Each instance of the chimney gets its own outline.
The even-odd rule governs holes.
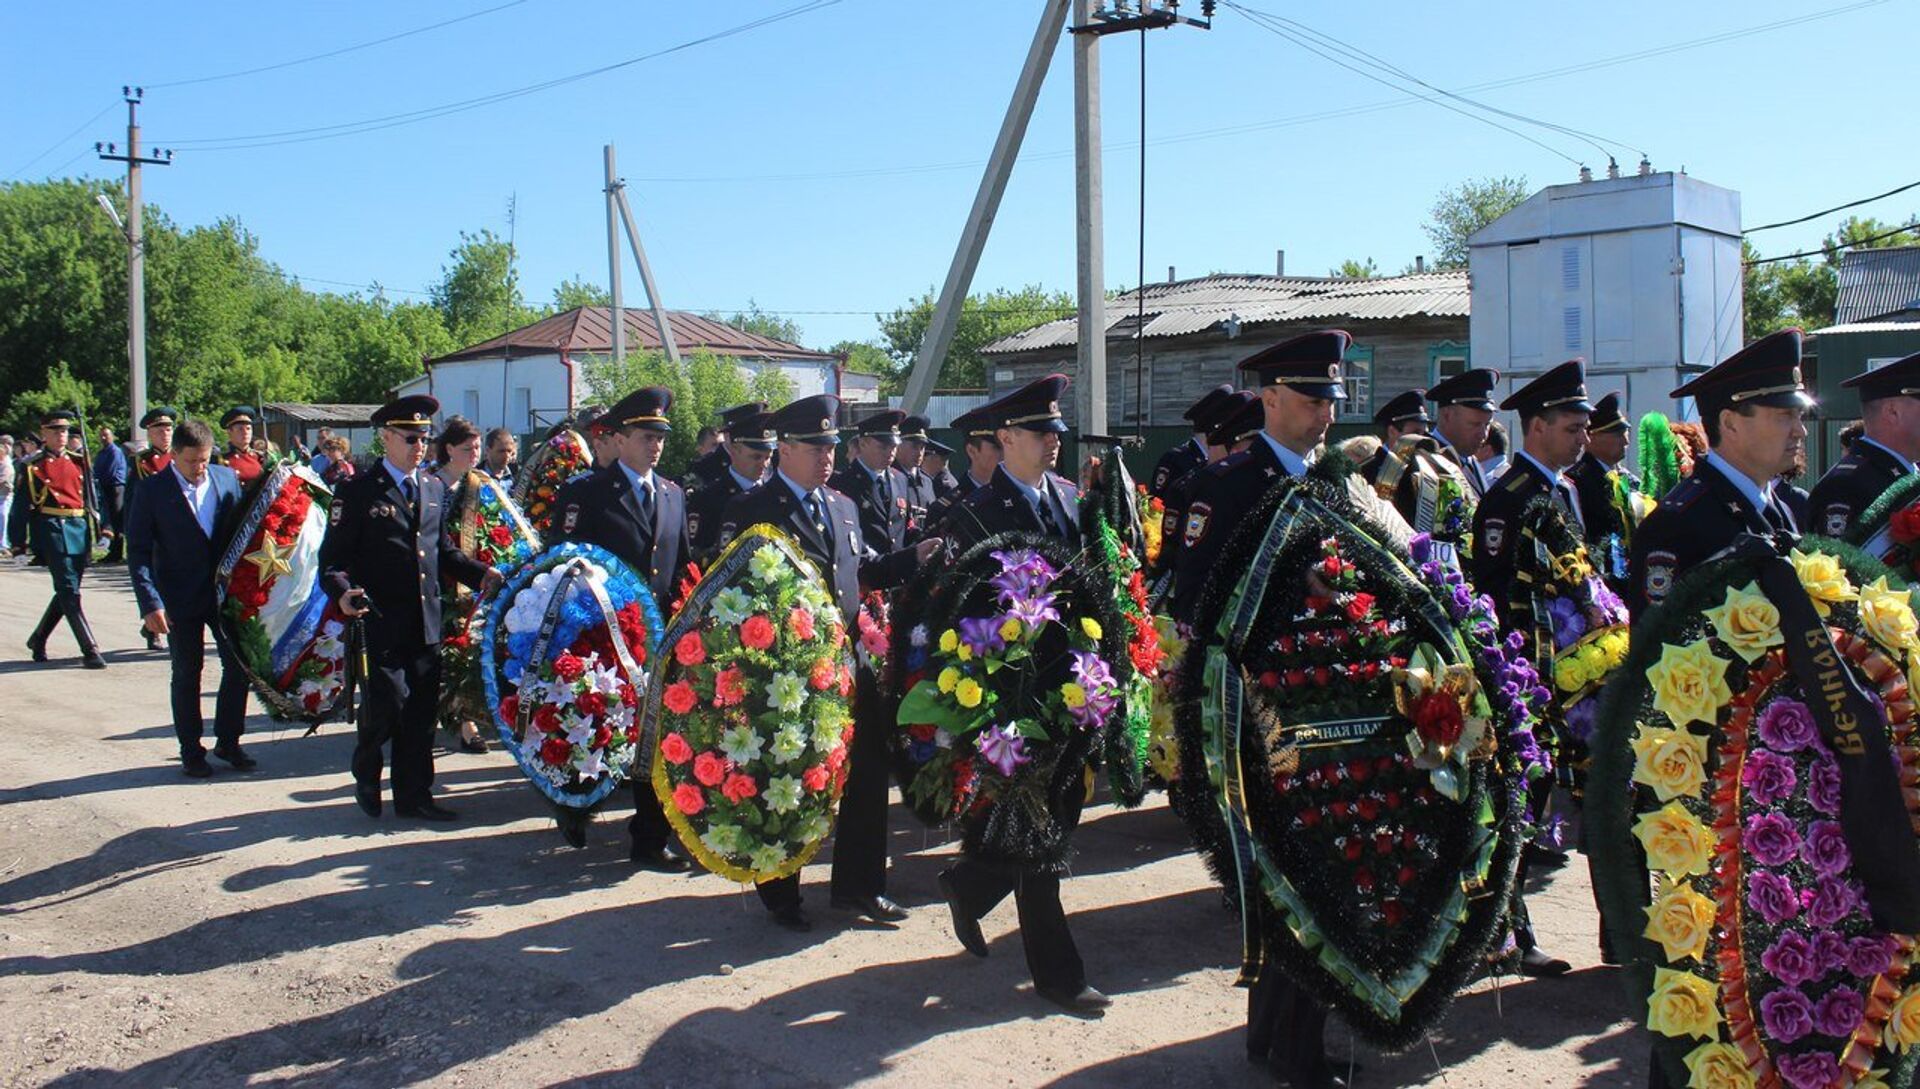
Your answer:
[[[1416,255],[1414,266],[1415,273],[1423,273],[1427,270],[1425,268],[1424,255]]]
[[[1175,266],[1169,264],[1167,280],[1170,283],[1176,282],[1177,279]]]
[[[1276,276],[1281,277],[1285,277],[1285,252],[1283,248],[1276,250]]]

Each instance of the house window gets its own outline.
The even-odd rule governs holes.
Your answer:
[[[1471,367],[1469,346],[1446,339],[1428,348],[1429,362],[1429,388],[1447,378],[1463,373]]]
[[[1152,401],[1153,363],[1152,357],[1143,358],[1143,366],[1136,367],[1130,355],[1117,377],[1122,385],[1118,392],[1119,422],[1131,424],[1150,423],[1142,418],[1143,406],[1150,406]]]
[[[1372,348],[1352,345],[1345,354],[1343,384],[1347,396],[1340,406],[1339,413],[1341,418],[1367,420],[1371,418],[1374,408],[1372,401],[1374,352]]]

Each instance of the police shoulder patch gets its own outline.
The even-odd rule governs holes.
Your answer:
[[[1843,502],[1827,505],[1823,512],[1823,532],[1830,537],[1841,537],[1846,531],[1851,518],[1851,506]]]
[[[571,534],[577,527],[580,511],[578,504],[570,504],[565,512],[562,525],[563,533]]]
[[[1170,474],[1168,466],[1162,465],[1156,469],[1152,489],[1155,493],[1164,488],[1167,483]]]
[[[1191,546],[1203,539],[1208,529],[1211,513],[1211,505],[1204,502],[1194,502],[1188,509],[1182,537],[1184,545]]]
[[[1663,600],[1671,590],[1678,558],[1675,553],[1663,551],[1654,551],[1648,553],[1644,581],[1644,590],[1647,598],[1651,603]]]
[[[337,499],[331,504],[329,512],[329,526],[337,526],[340,522],[343,515],[344,505]]]
[[[700,513],[696,511],[689,511],[687,515],[687,527],[689,536],[697,536],[699,532],[699,527],[701,519]]]
[[[1484,523],[1481,537],[1483,542],[1490,553],[1498,553],[1502,550],[1505,538],[1505,519],[1487,518]]]

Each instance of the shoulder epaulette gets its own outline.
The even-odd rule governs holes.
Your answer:
[[[1687,477],[1675,485],[1660,502],[1663,507],[1681,508],[1689,505],[1706,493],[1707,489],[1705,484],[1695,477]]]

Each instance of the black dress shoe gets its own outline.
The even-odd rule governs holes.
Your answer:
[[[938,886],[949,907],[955,936],[967,951],[982,959],[989,955],[989,948],[977,920],[967,913],[961,903],[957,888],[952,880],[951,871],[943,871],[937,878]]]
[[[1532,866],[1547,869],[1561,868],[1569,862],[1568,852],[1536,843],[1529,843],[1524,850],[1524,858]]]
[[[1519,961],[1519,970],[1522,975],[1538,978],[1548,978],[1563,975],[1571,971],[1570,962],[1547,955],[1536,946],[1522,951]]]
[[[630,849],[630,861],[643,869],[657,872],[673,874],[684,873],[691,869],[691,864],[688,859],[664,847],[645,848],[636,845]]]
[[[584,849],[587,845],[586,831],[590,820],[585,812],[571,807],[557,806],[554,813],[556,823],[566,842],[575,849]]]
[[[82,664],[84,668],[92,670],[101,670],[107,668],[107,663],[99,653],[93,652],[83,655]]]
[[[909,913],[904,907],[883,895],[867,896],[854,896],[836,895],[831,898],[833,908],[851,911],[876,922],[897,922],[906,919]]]
[[[243,770],[254,768],[258,762],[247,755],[239,745],[236,743],[230,746],[216,746],[212,751],[213,755],[233,767]]]
[[[790,905],[771,912],[772,921],[777,925],[789,931],[800,933],[811,932],[812,924],[802,908],[798,905]]]
[[[210,777],[213,773],[212,769],[204,754],[197,754],[183,757],[183,772],[188,778],[202,779]]]
[[[1346,1089],[1348,1082],[1332,1070],[1325,1062],[1316,1066],[1310,1065],[1290,1067],[1280,1066],[1276,1072],[1281,1081],[1295,1089]]]
[[[1099,1014],[1111,1005],[1111,998],[1089,985],[1083,985],[1076,990],[1058,989],[1036,985],[1036,994],[1072,1013],[1083,1015]]]
[[[474,754],[483,754],[489,752],[489,746],[484,737],[477,734],[470,738],[462,738],[459,744],[459,748],[462,752]]]
[[[37,642],[30,639],[27,643],[32,662],[43,663],[49,660],[44,639]]]
[[[358,806],[370,817],[380,817],[382,810],[381,792],[377,786],[356,785],[355,796]]]
[[[400,817],[440,822],[449,822],[457,819],[457,813],[429,800],[412,805],[403,807],[396,803],[395,808],[396,815]]]

